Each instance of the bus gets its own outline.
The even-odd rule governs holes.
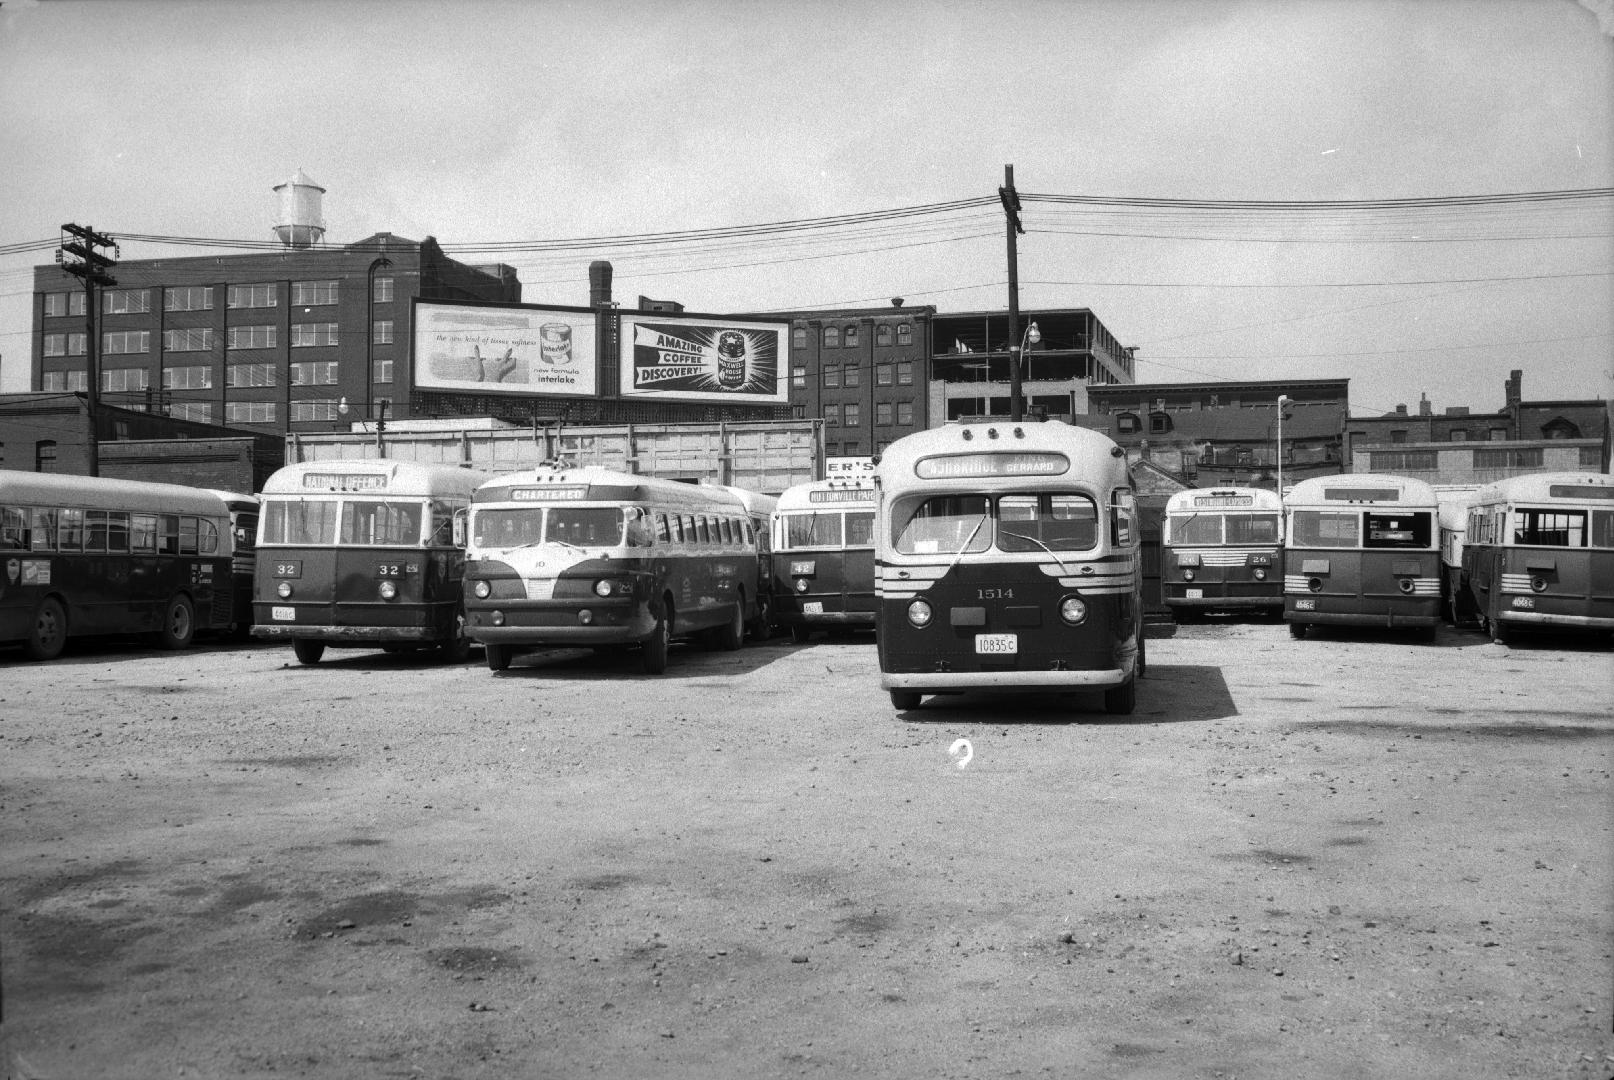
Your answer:
[[[796,643],[807,642],[815,629],[855,628],[874,629],[875,617],[873,529],[876,493],[871,476],[811,481],[793,486],[781,494],[772,520],[772,543],[779,575],[774,586],[778,599],[774,621],[789,628]]]
[[[746,633],[751,640],[762,641],[771,636],[776,603],[771,540],[771,521],[778,502],[775,496],[726,485],[725,489],[740,500],[749,518],[758,543],[756,580],[747,593],[754,598],[751,607],[751,617]]]
[[[261,499],[253,605],[253,636],[271,642],[290,642],[300,664],[317,664],[327,648],[381,648],[387,651],[431,650],[441,659],[454,663],[467,658],[470,642],[465,634],[462,590],[465,556],[462,519],[456,527],[455,516],[468,508],[472,492],[488,474],[462,467],[376,459],[352,459],[291,464],[272,474],[260,494]]]
[[[1444,619],[1455,628],[1468,628],[1478,625],[1477,613],[1473,609],[1462,564],[1469,504],[1476,489],[1476,485],[1435,485],[1438,507],[1437,524],[1441,557],[1441,604]]]
[[[643,671],[657,675],[666,671],[671,641],[698,635],[729,651],[743,646],[746,626],[758,617],[757,581],[763,536],[742,498],[723,486],[690,484],[596,467],[556,465],[494,477],[477,489],[470,512],[466,606],[469,634],[483,645],[490,670],[505,671],[518,654],[546,647],[640,645]]]
[[[1413,628],[1432,641],[1441,618],[1441,565],[1437,527],[1438,501],[1434,489],[1422,480],[1391,475],[1353,473],[1310,478],[1293,485],[1285,501],[1284,617],[1294,638],[1304,638],[1309,627],[1321,625]]]
[[[1509,642],[1519,630],[1585,631],[1605,634],[1614,629],[1614,477],[1595,473],[1551,473],[1516,476],[1481,487],[1470,502],[1463,563],[1470,600],[1483,627],[1499,642]]]
[[[186,649],[198,631],[225,630],[248,616],[236,606],[231,572],[235,549],[229,508],[220,493],[185,486],[60,474],[0,470],[0,555],[5,567],[0,583],[0,642],[22,644],[26,656],[36,660],[56,659],[70,637],[154,632],[164,649]]]
[[[1187,622],[1212,609],[1281,613],[1284,604],[1282,565],[1282,501],[1277,492],[1259,488],[1232,487],[1184,490],[1173,494],[1166,503],[1163,544],[1162,597],[1177,623]]]
[[[219,490],[212,491],[224,502],[229,518],[232,554],[232,608],[234,620],[230,628],[231,636],[250,641],[252,622],[252,598],[255,570],[255,547],[259,516],[259,501],[256,496]]]
[[[882,685],[897,710],[916,709],[925,695],[976,691],[1102,691],[1106,711],[1121,715],[1134,711],[1136,681],[1145,671],[1139,519],[1123,450],[1100,433],[1056,422],[1029,420],[1022,422],[956,422],[901,438],[886,448],[875,468],[879,493],[875,525],[876,640]]]

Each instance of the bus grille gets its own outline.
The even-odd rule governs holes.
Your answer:
[[[1225,567],[1246,565],[1249,556],[1256,554],[1272,553],[1273,549],[1180,549],[1178,554],[1194,554],[1199,556],[1202,566],[1220,566]]]
[[[555,584],[555,580],[551,578],[528,578],[523,581],[526,592],[526,600],[544,601],[553,599]]]
[[[1531,583],[1531,574],[1503,573],[1500,577],[1500,583],[1501,591],[1508,593],[1532,593]]]

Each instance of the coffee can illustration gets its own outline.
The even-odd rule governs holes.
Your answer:
[[[746,339],[742,332],[735,330],[724,330],[719,333],[717,345],[718,363],[718,380],[720,385],[726,388],[742,388],[746,382]]]
[[[540,326],[539,331],[541,360],[549,364],[561,364],[570,363],[572,358],[572,327],[564,323],[545,323]]]

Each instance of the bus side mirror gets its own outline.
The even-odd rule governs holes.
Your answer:
[[[454,546],[462,548],[466,546],[466,531],[468,511],[464,509],[459,509],[454,512],[452,520],[452,539]]]

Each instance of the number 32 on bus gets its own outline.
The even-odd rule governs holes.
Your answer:
[[[1102,691],[1107,712],[1129,714],[1135,706],[1135,681],[1145,669],[1138,522],[1124,454],[1114,442],[1099,433],[1055,422],[1028,422],[953,424],[901,438],[887,448],[875,470],[880,492],[876,521],[877,642],[883,687],[898,710],[916,709],[923,695],[972,691]]]

